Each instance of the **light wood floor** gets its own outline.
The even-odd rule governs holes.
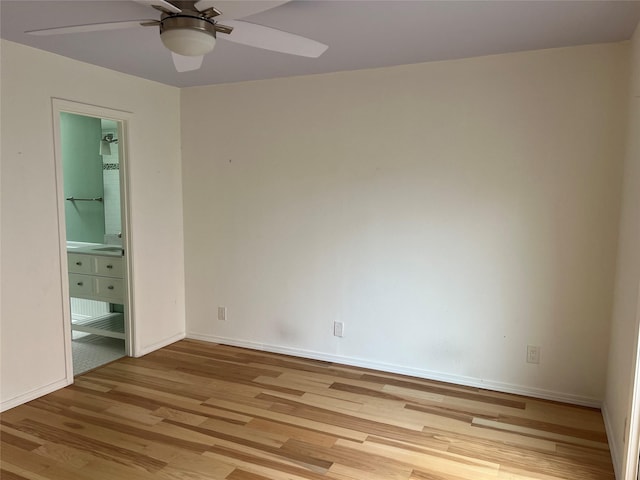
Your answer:
[[[137,479],[176,480],[225,479],[229,480],[302,479],[379,480],[588,479],[614,479],[601,413],[596,410],[321,362],[185,340],[139,359],[125,358],[76,378],[76,384],[1,414],[1,480],[32,479],[88,480]]]

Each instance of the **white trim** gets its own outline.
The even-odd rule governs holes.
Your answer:
[[[129,119],[123,119],[118,122],[118,134],[120,195],[121,217],[121,232],[123,248],[125,249],[125,266],[126,270],[125,281],[125,295],[128,301],[125,311],[125,322],[126,354],[133,357],[136,350],[135,340],[135,304],[134,281],[133,242],[131,224],[131,217],[130,212],[131,206],[129,160],[127,152],[131,151],[129,148],[128,129]]]
[[[615,430],[611,420],[610,414],[609,414],[606,402],[602,406],[601,410],[605,427],[612,462],[616,479],[621,479],[619,470],[621,463],[621,451],[615,434]]]
[[[60,137],[60,113],[64,112],[100,118],[113,120],[119,123],[119,131],[122,135],[122,148],[120,157],[121,171],[126,168],[126,150],[125,146],[128,123],[134,114],[129,112],[52,97],[52,114],[54,141],[54,160],[57,203],[59,249],[61,284],[61,300],[63,315],[63,326],[65,346],[65,361],[66,385],[73,384],[73,371],[71,318],[68,276],[65,218],[65,199],[63,182],[62,155]],[[130,234],[125,236],[125,262],[127,273],[127,285],[125,307],[126,323],[131,323],[133,307],[133,297],[130,285],[132,257],[130,248],[131,244]],[[128,331],[126,342],[129,351],[133,351],[135,348],[133,335]],[[128,229],[128,214],[121,221]],[[131,207],[125,203],[125,214]],[[127,183],[120,190],[128,189]],[[126,196],[120,202],[126,201]]]
[[[528,387],[520,385],[486,380],[467,376],[455,375],[374,361],[353,357],[342,356],[288,347],[284,347],[254,342],[239,340],[194,332],[188,332],[186,338],[207,341],[209,342],[258,350],[348,365],[386,372],[399,374],[460,385],[537,398],[590,407],[600,408],[602,403],[600,399]]]
[[[129,120],[132,118],[133,114],[132,112],[122,110],[118,110],[106,107],[73,101],[56,97],[52,97],[53,105],[58,107],[59,111],[63,111],[76,114],[89,116],[116,121]]]
[[[53,383],[44,386],[32,391],[25,393],[13,398],[6,400],[0,404],[0,412],[3,412],[9,409],[13,408],[40,397],[48,394],[65,387],[71,383],[65,376],[65,378]]]
[[[632,369],[632,375],[631,379],[632,383],[630,402],[630,410],[628,414],[628,422],[624,434],[627,439],[626,447],[623,451],[624,457],[622,460],[622,465],[623,473],[622,477],[615,477],[627,480],[638,480],[638,467],[640,451],[640,338],[640,284],[639,284],[636,309],[636,323],[635,327],[636,343],[636,352]]]
[[[173,336],[160,341],[148,346],[142,348],[134,353],[134,357],[140,357],[164,347],[183,339],[187,337],[184,332],[181,333]]]
[[[54,142],[54,166],[56,187],[57,205],[57,223],[58,229],[61,289],[61,304],[63,315],[63,327],[65,362],[65,379],[66,385],[73,383],[73,369],[71,319],[68,272],[68,266],[66,262],[67,257],[66,240],[64,192],[62,168],[62,162],[60,126],[60,114],[61,110],[57,105],[55,99],[52,99],[52,114]]]

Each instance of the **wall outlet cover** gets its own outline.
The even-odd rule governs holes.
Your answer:
[[[539,346],[527,345],[527,363],[535,364],[539,364],[540,362],[540,348]]]

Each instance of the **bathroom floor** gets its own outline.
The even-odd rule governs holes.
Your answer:
[[[111,338],[74,331],[72,339],[72,347],[74,376],[81,374],[100,366],[125,356],[125,345],[124,340]]]

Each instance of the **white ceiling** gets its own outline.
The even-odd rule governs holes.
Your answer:
[[[169,52],[164,48],[154,27],[39,37],[24,34],[24,31],[62,26],[136,19],[159,18],[159,12],[134,2],[117,0],[63,1],[0,0],[0,34],[3,38],[97,65],[175,86],[183,87],[370,68],[527,50],[627,40],[640,20],[640,1],[522,0],[423,1],[417,0],[296,0],[242,19],[255,23],[302,35],[327,44],[330,48],[319,58],[313,59],[278,53],[227,42],[219,41],[214,51],[205,57],[203,67],[198,71],[181,73],[175,72]]]

